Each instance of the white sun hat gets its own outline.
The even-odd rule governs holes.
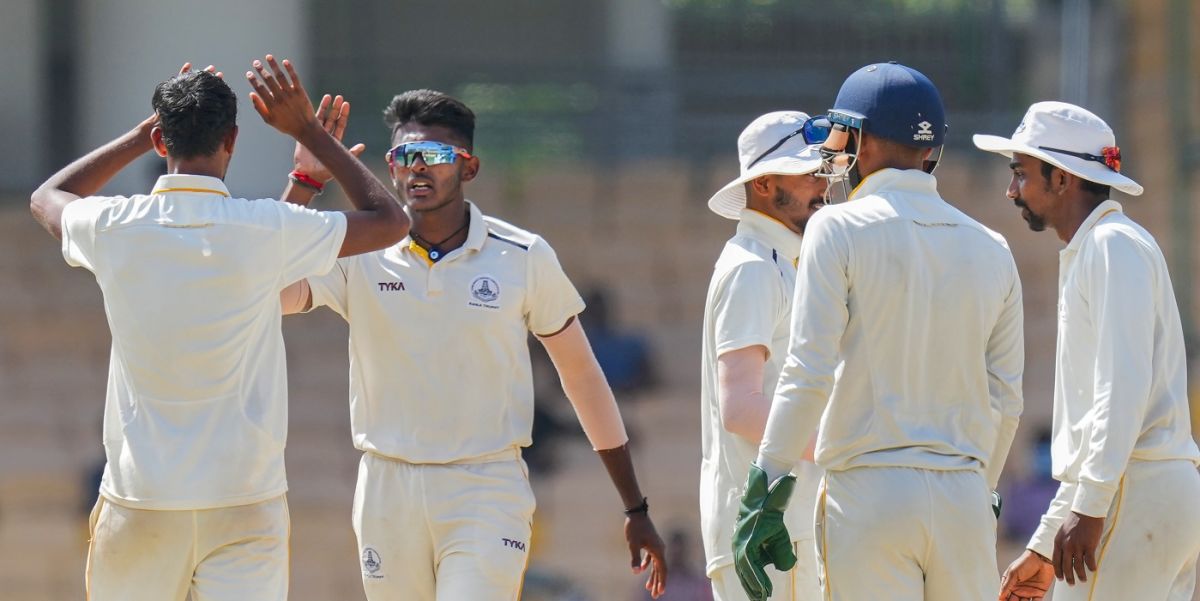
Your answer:
[[[725,218],[737,220],[746,204],[744,184],[760,176],[768,174],[791,175],[802,175],[816,172],[822,165],[818,144],[807,145],[801,127],[810,119],[806,113],[797,111],[778,111],[765,114],[755,119],[743,130],[738,139],[738,151],[740,167],[739,177],[723,187],[709,199],[708,206],[713,212]]]
[[[1119,173],[1120,167],[1120,154],[1112,129],[1099,117],[1087,110],[1072,104],[1054,101],[1045,101],[1032,104],[1011,138],[978,134],[973,136],[974,145],[983,150],[998,153],[1010,158],[1015,152],[1033,156],[1086,180],[1115,188],[1134,197],[1143,193],[1143,187],[1133,180]]]

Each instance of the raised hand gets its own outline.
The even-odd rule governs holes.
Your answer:
[[[265,67],[263,61],[255,60],[252,64],[255,72],[247,71],[246,76],[254,91],[249,94],[254,107],[264,121],[279,131],[299,140],[305,133],[321,127],[310,101],[298,75],[288,60],[283,60],[282,70],[273,55],[267,54],[265,60],[270,69]]]
[[[322,97],[315,113],[316,117],[326,131],[338,141],[342,140],[350,112],[350,103],[340,95],[333,97],[327,94]],[[310,150],[298,142],[294,152],[294,169],[322,182],[327,182],[332,179],[332,174],[313,154]],[[360,157],[366,148],[364,144],[359,143],[349,149],[350,153],[356,157]]]

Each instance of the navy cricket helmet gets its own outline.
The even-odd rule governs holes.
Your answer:
[[[845,80],[829,113],[830,120],[850,128],[864,129],[872,135],[910,146],[931,148],[943,145],[946,128],[944,105],[936,87],[923,73],[892,61],[864,66],[853,73]]]

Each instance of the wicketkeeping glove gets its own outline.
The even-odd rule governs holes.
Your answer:
[[[790,536],[783,522],[784,512],[795,485],[796,477],[792,475],[785,476],[768,486],[766,473],[756,465],[751,465],[747,482],[740,506],[733,537],[733,546],[735,570],[743,587],[752,601],[765,601],[772,593],[772,586],[764,567],[772,563],[779,571],[787,571],[795,566],[796,560]]]
[[[1001,512],[1002,503],[1002,499],[998,491],[992,491],[992,508],[996,518],[998,519]]]

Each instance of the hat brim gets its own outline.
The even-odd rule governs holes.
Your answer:
[[[1048,152],[1011,139],[996,135],[974,134],[972,139],[976,147],[982,150],[999,154],[1011,158],[1015,152],[1035,157],[1086,180],[1111,187],[1131,196],[1140,196],[1145,189],[1135,181],[1097,162],[1071,156]]]
[[[764,175],[808,175],[821,169],[822,161],[816,144],[803,149],[799,155],[784,155],[766,158],[755,165],[749,170],[724,186],[708,200],[708,207],[716,214],[729,219],[736,220],[740,219],[741,212],[746,206],[745,183]]]

